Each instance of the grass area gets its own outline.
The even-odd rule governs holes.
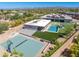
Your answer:
[[[69,27],[67,28],[71,29],[69,28],[74,29],[74,24],[72,23],[65,23],[64,26],[65,28]]]
[[[58,33],[45,32],[42,32],[38,31],[32,36],[34,36],[44,39],[51,41],[55,41],[59,36]]]
[[[74,30],[74,24],[72,23],[65,23],[64,26],[63,30],[62,27],[59,31],[59,33],[61,33],[63,35],[67,35],[72,31]]]

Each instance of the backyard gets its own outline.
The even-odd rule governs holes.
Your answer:
[[[64,36],[68,36],[68,34],[72,33],[70,32],[74,30],[74,24],[70,23],[67,23],[66,25],[66,23],[62,26],[65,28],[59,29],[58,33],[50,32],[44,32],[38,31],[32,36],[35,36],[49,41],[54,41],[60,37]]]

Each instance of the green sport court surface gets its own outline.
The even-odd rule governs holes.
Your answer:
[[[41,42],[33,39],[33,38],[28,37],[21,34],[17,34],[17,35],[9,39],[8,41],[1,44],[5,49],[8,49],[7,46],[8,48],[8,44],[9,40],[13,43],[10,47],[11,51],[13,51],[13,49],[14,49],[19,52],[19,51],[24,54],[22,55],[25,57],[33,57],[38,55],[43,49],[45,45]]]

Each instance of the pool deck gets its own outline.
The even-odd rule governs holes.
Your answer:
[[[48,31],[48,28],[51,26],[52,22],[49,24],[47,24],[49,25],[45,27],[42,31],[45,32],[43,31]]]
[[[42,30],[43,32],[45,31],[52,32],[47,30],[49,29],[51,25],[58,25],[56,24],[60,25],[60,23],[58,22],[52,22],[47,25],[49,26],[47,26]],[[58,31],[57,30],[57,32],[58,32]]]

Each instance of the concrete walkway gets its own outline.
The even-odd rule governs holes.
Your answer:
[[[51,57],[59,57],[64,50],[69,47],[69,46],[72,42],[72,41],[75,39],[73,38],[79,34],[79,30],[72,36],[60,47]]]

